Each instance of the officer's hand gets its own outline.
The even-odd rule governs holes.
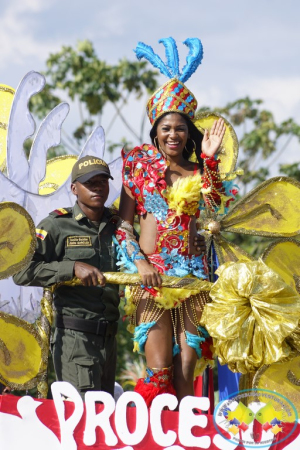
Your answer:
[[[206,253],[206,249],[205,238],[201,234],[197,234],[194,238],[194,246],[197,252],[197,253],[204,254]]]
[[[95,286],[99,285],[101,286],[105,286],[106,280],[103,274],[95,267],[88,264],[82,262],[76,261],[74,267],[74,275],[81,280],[83,285],[86,286]]]
[[[145,260],[136,260],[135,263],[137,267],[140,276],[141,276],[143,285],[149,288],[156,287],[161,287],[162,281],[160,275],[155,267],[150,264]]]

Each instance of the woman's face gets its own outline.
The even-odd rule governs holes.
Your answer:
[[[188,126],[186,122],[183,117],[179,114],[175,113],[171,113],[164,116],[159,122],[157,126],[157,137],[160,150],[164,153],[166,157],[175,158],[178,156],[181,156],[183,150],[187,142],[189,135]]]

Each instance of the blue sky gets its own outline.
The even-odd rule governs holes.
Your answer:
[[[124,57],[134,59],[133,49],[139,40],[149,44],[164,58],[164,47],[157,41],[163,37],[173,36],[177,40],[182,66],[185,62],[186,48],[179,43],[189,37],[201,37],[204,49],[203,64],[186,84],[196,96],[200,105],[221,106],[228,102],[247,95],[264,100],[265,104],[275,115],[276,119],[281,120],[292,117],[300,123],[300,60],[299,56],[300,30],[299,24],[300,4],[294,0],[250,0],[205,1],[199,0],[153,0],[145,2],[134,0],[113,1],[93,0],[46,0],[1,0],[0,33],[1,62],[0,69],[0,82],[16,87],[23,76],[30,70],[42,71],[45,67],[45,61],[50,52],[56,52],[64,45],[75,45],[78,40],[89,39],[93,41],[99,57],[113,63]],[[133,102],[128,106],[127,117],[133,127],[138,127],[147,97],[138,102]],[[279,160],[291,162],[300,160],[298,143],[294,142]],[[118,122],[107,138],[111,140],[117,140],[127,133]],[[72,108],[64,126],[71,129],[77,113]],[[102,123],[104,130],[110,122],[112,111],[108,108],[104,115]],[[161,82],[166,81],[162,75]]]

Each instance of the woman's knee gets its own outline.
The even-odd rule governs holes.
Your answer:
[[[194,375],[194,371],[196,363],[196,359],[195,357],[180,355],[182,357],[178,358],[174,358],[174,376],[183,380],[189,380],[193,379]]]

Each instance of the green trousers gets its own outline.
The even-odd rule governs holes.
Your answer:
[[[83,399],[86,391],[104,391],[114,395],[114,389],[116,366],[116,340],[115,336],[110,336],[104,337],[89,333],[85,333],[68,329],[56,328],[52,340],[51,346],[55,372],[58,381],[66,381],[73,385],[78,391]]]

